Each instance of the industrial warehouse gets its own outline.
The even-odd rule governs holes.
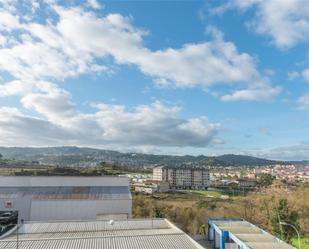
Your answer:
[[[0,211],[8,212],[13,211],[18,212],[18,221],[25,221],[72,220],[85,220],[108,219],[109,217],[118,218],[126,218],[131,217],[132,207],[132,199],[129,187],[129,179],[126,177],[53,177],[11,177],[0,176]]]

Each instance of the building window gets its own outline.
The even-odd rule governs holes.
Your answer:
[[[5,201],[5,208],[13,208],[13,202],[11,201]]]

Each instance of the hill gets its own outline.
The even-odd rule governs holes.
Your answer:
[[[249,156],[229,154],[215,157],[211,157],[202,155],[198,156],[185,155],[183,156],[159,155],[136,153],[123,153],[115,151],[90,148],[72,147],[47,147],[41,148],[19,147],[0,147],[0,152],[5,158],[33,162],[38,162],[41,164],[67,166],[94,166],[101,162],[113,163],[121,165],[132,166],[147,166],[152,167],[155,165],[164,164],[176,166],[183,163],[188,164],[218,166],[254,166],[273,165],[281,162]]]

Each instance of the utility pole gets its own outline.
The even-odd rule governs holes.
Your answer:
[[[17,224],[16,237],[16,249],[20,248],[19,247],[19,225],[17,221]]]
[[[280,222],[280,225],[290,226],[291,227],[296,231],[298,238],[298,248],[301,249],[300,236],[299,232],[298,231],[294,225],[284,222]]]

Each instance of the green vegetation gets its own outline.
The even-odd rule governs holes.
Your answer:
[[[263,173],[259,175],[258,178],[257,182],[259,187],[267,187],[271,186],[273,182],[275,179],[275,177],[271,175],[266,173]]]
[[[274,234],[277,231],[275,225],[279,222],[275,219],[278,212],[282,221],[291,222],[297,225],[302,235],[309,235],[309,189],[307,184],[300,184],[291,188],[277,181],[273,185],[267,188],[261,188],[256,192],[248,193],[247,196],[230,196],[227,200],[219,198],[220,193],[205,191],[184,191],[180,193],[160,193],[153,195],[133,194],[133,213],[134,217],[156,217],[157,212],[164,217],[169,219],[186,232],[193,235],[203,233],[203,225],[207,224],[208,218],[243,218],[264,229]],[[284,227],[283,233],[285,235],[284,239],[288,241],[296,234]],[[210,198],[207,194],[215,196]],[[281,235],[279,230],[279,237]]]
[[[91,176],[112,175],[135,174],[144,174],[152,172],[141,168],[135,168],[123,166],[119,166],[114,164],[101,163],[101,164],[95,167],[67,167],[51,166],[29,165],[18,165],[12,164],[15,166],[9,166],[7,165],[0,167],[0,175],[8,175],[29,176]]]
[[[309,236],[301,236],[300,241],[301,239],[301,249],[309,249]],[[297,237],[293,237],[292,240],[292,245],[298,248],[298,237],[296,236]]]
[[[293,211],[288,207],[288,203],[287,199],[280,199],[278,203],[274,205],[272,211],[270,219],[272,230],[277,236],[285,240],[286,241],[291,242],[292,237],[295,235],[295,231],[293,227],[285,225],[281,225],[280,222],[285,222],[292,225],[299,230],[299,226],[298,222],[299,216],[297,211],[293,210]]]
[[[148,174],[152,173],[152,169],[146,169],[139,167],[121,166],[120,166],[116,164],[110,164],[105,162],[101,162],[96,168],[95,166],[96,171],[106,175],[118,175],[131,173],[132,174],[137,173],[135,174],[140,174],[140,173],[144,174]]]

